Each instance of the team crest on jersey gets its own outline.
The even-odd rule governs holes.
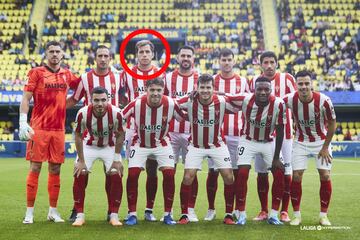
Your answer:
[[[280,88],[279,86],[276,86],[275,89],[276,92],[279,92]]]
[[[237,86],[236,89],[237,92],[240,92],[241,88],[240,86]]]
[[[112,89],[116,89],[114,88],[116,87],[114,83],[112,83],[111,86]]]
[[[317,112],[316,110],[315,114],[315,118],[319,118],[320,116],[320,112]]]
[[[167,116],[163,116],[162,118],[163,122],[166,122],[167,120]]]
[[[62,75],[63,80],[66,82],[67,80],[66,75]]]
[[[109,124],[108,126],[110,131],[113,130],[113,124]]]
[[[272,119],[272,115],[267,115],[267,119],[270,120]]]

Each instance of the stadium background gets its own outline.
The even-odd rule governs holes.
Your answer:
[[[360,59],[360,3],[356,0],[207,0],[130,0],[126,1],[112,0],[0,0],[0,178],[1,186],[0,203],[0,239],[46,239],[50,237],[56,239],[91,239],[95,238],[158,239],[238,239],[242,237],[249,239],[277,238],[298,239],[359,239],[358,219],[359,211],[356,203],[360,197],[359,192],[354,189],[359,181],[358,158],[353,159],[360,154],[360,75],[359,71]],[[306,68],[315,71],[314,88],[330,96],[335,105],[338,123],[333,150],[336,160],[332,175],[334,190],[330,213],[331,219],[336,226],[347,227],[352,230],[334,230],[312,231],[311,227],[315,227],[318,207],[318,177],[314,164],[310,161],[304,182],[303,213],[305,229],[286,227],[279,230],[266,224],[258,224],[251,221],[243,228],[229,228],[221,225],[221,216],[213,223],[201,223],[182,227],[169,228],[159,223],[154,225],[141,222],[137,228],[112,229],[104,220],[105,206],[104,180],[101,163],[96,165],[92,174],[87,194],[88,223],[82,230],[45,222],[47,203],[47,191],[41,186],[38,193],[36,223],[29,228],[20,223],[25,205],[25,179],[28,166],[23,159],[25,148],[24,144],[17,141],[18,112],[27,71],[42,63],[45,43],[49,40],[60,40],[66,50],[66,57],[62,65],[80,74],[88,70],[94,65],[94,50],[97,45],[104,43],[110,47],[114,53],[113,67],[121,71],[118,50],[122,40],[130,31],[141,28],[152,28],[163,34],[170,43],[172,60],[168,71],[176,67],[175,54],[177,47],[186,44],[194,46],[196,50],[195,68],[201,72],[215,73],[220,69],[217,58],[220,48],[227,47],[234,51],[236,60],[235,71],[249,79],[260,73],[258,56],[266,49],[275,51],[279,56],[279,70],[293,74],[300,69]],[[63,167],[59,210],[66,219],[72,205],[72,163],[76,148],[72,142],[71,125],[76,109],[68,111],[67,128],[67,160]],[[256,194],[256,176],[252,171],[249,178],[248,213],[252,216],[257,213],[259,205]],[[201,217],[206,213],[205,170],[199,176],[198,212]],[[157,42],[156,64],[162,65],[164,59],[162,46]],[[135,64],[132,41],[128,47],[126,58],[129,64]],[[160,185],[155,212],[159,217],[162,209]],[[221,183],[217,195],[218,213],[222,211]],[[126,216],[126,201],[124,196],[119,216]],[[141,209],[145,200],[144,191],[140,191],[139,204]],[[177,211],[179,207],[179,197],[176,195],[174,205]],[[44,184],[47,175],[43,173],[40,181]],[[140,184],[145,183],[144,174],[141,175]],[[181,174],[177,174],[177,185],[181,180]],[[180,164],[177,172],[183,172]]]
[[[112,67],[122,71],[119,59],[119,47],[125,37],[135,29],[148,28],[157,30],[166,37],[171,47],[171,62],[167,71],[173,70],[176,66],[176,49],[185,44],[192,45],[196,49],[195,68],[200,72],[216,73],[219,69],[218,55],[221,48],[230,48],[235,54],[236,63],[234,71],[249,79],[260,73],[259,56],[264,50],[273,50],[279,55],[279,70],[288,72],[294,75],[299,69],[308,69],[313,71],[315,76],[314,88],[330,96],[335,105],[338,121],[338,126],[334,140],[334,154],[340,156],[357,156],[360,152],[359,142],[360,138],[360,75],[359,71],[360,59],[360,2],[353,0],[287,0],[283,1],[218,0],[130,0],[126,1],[84,0],[0,0],[0,151],[0,156],[24,156],[24,145],[13,141],[18,139],[18,110],[27,71],[43,63],[44,45],[48,40],[60,40],[66,53],[62,66],[80,74],[94,67],[94,50],[98,44],[106,43],[114,52]],[[155,42],[156,48],[154,63],[161,66],[165,59],[164,49],[160,41],[152,35],[138,35],[127,45],[126,60],[129,65],[135,64],[134,43],[144,37]],[[77,109],[68,110],[67,124],[67,140],[72,141],[72,124]],[[73,144],[67,144],[67,156],[73,156]]]

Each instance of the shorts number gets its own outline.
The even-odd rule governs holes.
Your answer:
[[[134,158],[133,157],[135,153],[135,150],[131,150],[130,154],[130,158]]]
[[[241,156],[244,152],[245,147],[244,149],[244,147],[240,147],[239,150],[239,154],[237,155]]]

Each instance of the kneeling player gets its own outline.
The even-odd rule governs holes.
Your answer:
[[[110,217],[109,223],[114,226],[120,226],[123,224],[119,221],[118,212],[120,206],[122,195],[122,181],[123,167],[121,161],[121,157],[120,153],[124,138],[124,132],[122,126],[122,119],[120,111],[117,107],[111,105],[108,101],[108,94],[107,90],[101,87],[95,87],[92,92],[92,97],[91,104],[80,109],[76,118],[75,143],[78,155],[74,169],[74,178],[73,195],[77,214],[73,226],[82,226],[85,222],[84,208],[85,192],[88,180],[88,174],[91,170],[93,164],[95,160],[100,159],[104,164],[107,172],[110,176],[111,185],[110,192],[110,199],[109,203]],[[86,129],[88,133],[83,141],[82,135]]]

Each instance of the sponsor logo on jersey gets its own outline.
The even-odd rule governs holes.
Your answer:
[[[160,125],[148,125],[142,124],[144,125],[140,125],[140,129],[143,130],[147,131],[148,132],[158,132],[162,130],[165,130],[166,128],[166,126]]]
[[[219,120],[217,119],[194,119],[193,122],[193,124],[197,124],[204,127],[208,127],[212,126],[216,124],[219,124]]]
[[[99,137],[105,137],[109,136],[109,131],[105,131],[99,132],[95,130],[92,130],[92,135]]]
[[[135,87],[134,90],[136,92],[142,93],[145,92],[145,87]]]
[[[45,83],[45,87],[46,89],[61,90],[67,89],[67,84],[63,83]]]
[[[271,125],[271,123],[270,121],[267,125],[267,122],[260,121],[259,123],[258,121],[251,119],[249,119],[246,121],[253,125],[257,128],[262,128],[267,127]]]
[[[319,120],[298,120],[297,122],[301,125],[305,127],[310,127],[315,125]]]
[[[173,91],[172,93],[172,97],[180,97],[185,96],[189,93],[188,92],[184,91]]]

